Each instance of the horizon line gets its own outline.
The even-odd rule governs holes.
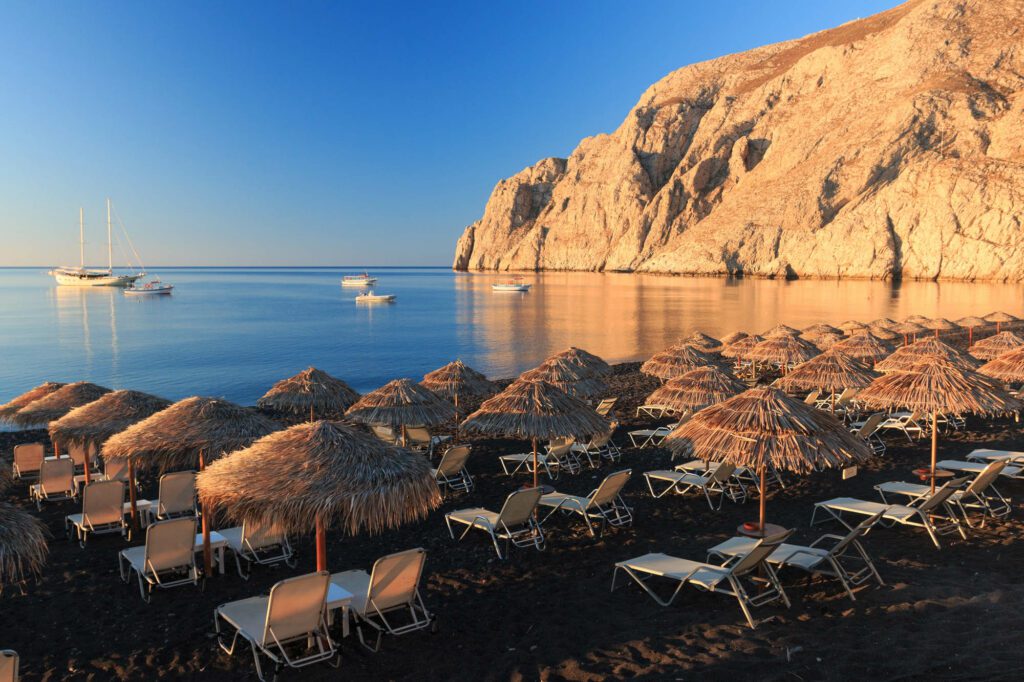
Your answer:
[[[163,264],[151,266],[142,270],[165,268],[182,269],[368,269],[452,269],[450,265],[375,265],[371,264],[329,265],[175,265]],[[40,265],[0,265],[0,269],[24,269],[28,270],[43,269],[49,269],[66,266]],[[126,265],[113,270],[131,270]],[[86,268],[99,266],[86,266]]]

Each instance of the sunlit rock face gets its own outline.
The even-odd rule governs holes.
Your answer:
[[[584,139],[568,159],[548,158],[497,184],[480,220],[467,227],[456,247],[454,267],[460,270],[625,270],[686,274],[743,274],[761,276],[1022,280],[1024,271],[1024,0],[913,0],[889,11],[794,41],[772,45],[678,69],[650,87],[616,131]]]

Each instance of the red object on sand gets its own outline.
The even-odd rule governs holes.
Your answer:
[[[746,522],[743,524],[743,528],[748,531],[753,531],[758,530],[760,526],[758,522]]]

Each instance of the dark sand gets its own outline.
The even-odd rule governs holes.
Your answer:
[[[374,538],[329,536],[330,570],[367,568],[384,553],[420,546],[428,551],[424,597],[438,617],[439,632],[387,638],[379,655],[364,651],[354,637],[344,641],[341,670],[320,666],[282,673],[281,680],[362,679],[601,679],[606,677],[812,680],[1007,679],[1019,677],[1024,580],[1019,501],[1011,521],[974,531],[967,542],[951,535],[944,550],[936,551],[924,533],[908,529],[878,529],[865,541],[887,585],[862,588],[852,603],[833,581],[820,580],[809,584],[799,572],[782,574],[793,603],[791,610],[772,605],[755,611],[757,618],[774,618],[751,631],[732,598],[686,590],[671,608],[660,607],[633,585],[608,593],[614,562],[654,550],[701,560],[707,548],[731,536],[739,523],[756,518],[757,500],[711,512],[701,497],[651,499],[639,473],[670,465],[667,451],[625,449],[623,465],[635,469],[625,497],[635,510],[634,528],[614,529],[594,541],[577,524],[558,519],[547,526],[548,548],[543,552],[514,550],[510,561],[500,562],[482,533],[455,544],[444,529],[443,510],[480,505],[495,509],[516,484],[502,474],[495,455],[522,447],[510,441],[476,441],[469,466],[479,486],[473,494],[448,501],[425,522]],[[64,539],[62,516],[74,509],[70,504],[48,506],[41,516],[53,533],[50,559],[40,583],[26,586],[27,596],[10,587],[1,598],[0,646],[20,652],[24,680],[250,679],[255,677],[248,649],[228,659],[213,640],[212,611],[220,603],[265,592],[276,581],[314,568],[311,538],[295,538],[299,567],[257,567],[250,582],[242,581],[233,570],[209,580],[203,593],[189,586],[156,593],[150,606],[118,579],[116,553],[126,545],[114,535],[94,538],[86,550]],[[927,445],[908,447],[895,439],[887,455],[862,467],[860,475],[844,483],[834,470],[801,480],[788,476],[789,488],[772,493],[767,507],[770,521],[798,528],[794,541],[806,543],[839,527],[808,528],[813,502],[839,495],[878,499],[871,485],[884,480],[913,480],[910,471],[926,462]],[[987,424],[971,420],[967,432],[943,438],[939,458],[960,457],[976,447],[1024,449],[1019,425],[1007,420]],[[654,385],[631,365],[618,367],[611,394],[620,395],[619,414],[625,417]],[[558,489],[586,495],[612,467],[558,480]],[[3,434],[0,451],[8,459],[13,444],[41,439],[43,431]],[[6,496],[34,513],[21,485]],[[1003,493],[1019,498],[1020,483],[1001,482]],[[145,493],[154,496],[152,479]]]

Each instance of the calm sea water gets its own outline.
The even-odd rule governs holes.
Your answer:
[[[372,269],[379,280],[376,291],[398,295],[393,305],[362,306],[353,302],[358,290],[340,288],[339,278],[358,269],[223,269],[163,268],[156,273],[176,287],[171,297],[129,298],[116,289],[59,287],[39,269],[0,269],[0,403],[45,380],[88,380],[114,388],[134,388],[174,399],[211,394],[250,405],[276,381],[314,364],[365,392],[397,377],[417,377],[457,357],[493,377],[512,376],[569,345],[578,345],[615,362],[645,358],[696,329],[718,337],[735,330],[760,331],[781,322],[799,327],[821,321],[869,320],[885,316],[900,319],[914,313],[954,318],[1001,309],[1021,315],[1022,285],[913,282],[900,284],[860,281],[782,281],[617,274],[553,273],[526,276],[534,289],[526,294],[492,293],[490,286],[500,275],[455,273],[443,268]]]

